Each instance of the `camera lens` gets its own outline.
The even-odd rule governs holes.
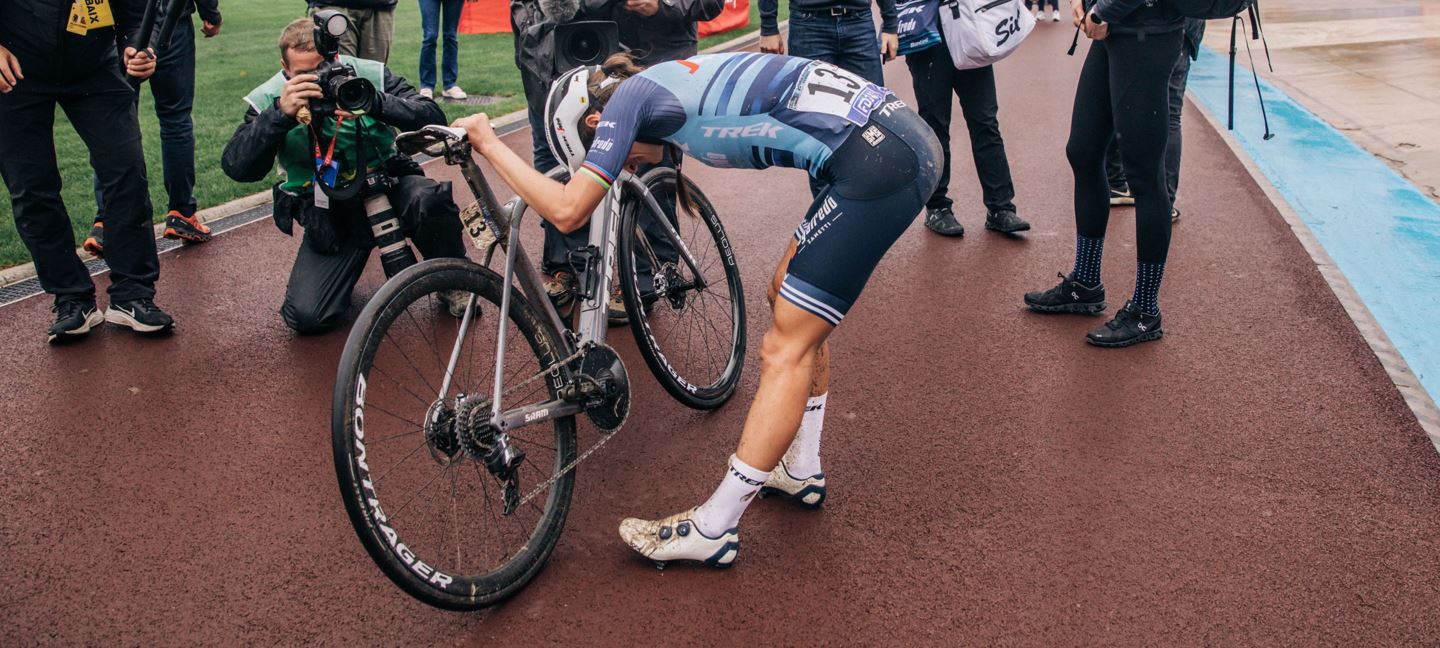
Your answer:
[[[338,84],[333,91],[337,105],[342,109],[355,114],[363,114],[370,109],[374,93],[374,87],[369,81],[358,77],[351,77]]]
[[[597,60],[602,54],[601,40],[598,34],[592,31],[582,31],[574,34],[569,43],[569,55],[571,59],[583,64],[588,64]]]

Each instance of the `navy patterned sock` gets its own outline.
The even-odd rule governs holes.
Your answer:
[[[1144,313],[1158,315],[1160,311],[1158,305],[1158,295],[1164,272],[1165,262],[1145,263],[1137,263],[1137,273],[1136,284],[1133,301]]]
[[[1104,241],[1104,237],[1096,238],[1089,238],[1076,234],[1076,252],[1075,263],[1071,278],[1088,287],[1093,287],[1100,284],[1100,272]]]

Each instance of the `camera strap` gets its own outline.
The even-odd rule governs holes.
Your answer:
[[[338,178],[338,171],[339,165],[333,160],[335,148],[343,127],[344,116],[337,116],[335,130],[327,149],[323,156],[320,151],[319,136],[312,123],[311,128],[317,182],[333,188]]]

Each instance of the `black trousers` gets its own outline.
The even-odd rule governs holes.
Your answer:
[[[1074,204],[1078,234],[1088,238],[1104,237],[1109,217],[1109,188],[1104,167],[1108,148],[1117,133],[1124,141],[1120,157],[1136,203],[1137,261],[1151,263],[1166,261],[1171,233],[1170,202],[1165,192],[1165,157],[1169,136],[1169,80],[1181,50],[1183,32],[1178,30],[1167,33],[1149,33],[1143,40],[1132,34],[1112,34],[1105,40],[1092,43],[1079,78],[1066,150],[1075,180]]]
[[[1166,188],[1169,199],[1173,206],[1177,194],[1183,144],[1181,122],[1191,60],[1183,48],[1169,79],[1169,132],[1165,158]],[[1109,186],[1113,188],[1122,189],[1128,186],[1120,151],[1120,138],[1116,137],[1111,141],[1106,160],[1106,169]]]
[[[89,274],[75,252],[76,244],[69,215],[61,198],[61,178],[57,165],[53,128],[57,104],[63,110],[90,152],[90,161],[107,208],[106,260],[111,270],[110,300],[123,301],[153,297],[159,272],[144,159],[133,90],[118,68],[102,69],[84,80],[63,84],[26,78],[9,93],[0,94],[0,172],[9,190],[17,229],[34,262],[41,287],[58,300],[93,300],[95,290]]]
[[[349,308],[353,291],[374,248],[374,242],[362,207],[356,205],[342,212],[327,214],[316,213],[311,217],[329,218],[335,227],[337,244],[323,243],[308,227],[294,262],[280,313],[287,326],[301,334],[321,333],[341,325]],[[398,179],[389,196],[404,231],[424,258],[465,257],[465,250],[457,208],[451,198],[449,183],[439,183],[423,176],[405,176]]]
[[[926,206],[932,209],[952,206],[953,202],[948,196],[951,167],[950,132],[952,109],[951,92],[957,95],[969,133],[971,146],[985,206],[991,211],[1014,209],[1014,187],[997,118],[999,109],[993,67],[989,66],[968,70],[957,70],[950,58],[947,47],[943,43],[906,55],[906,63],[910,71],[919,114],[934,131],[941,145],[944,161],[939,183]]]

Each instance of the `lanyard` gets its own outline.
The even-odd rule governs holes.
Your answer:
[[[319,137],[318,132],[314,138],[314,152],[317,170],[330,166],[332,161],[335,148],[343,126],[344,116],[337,116],[336,121],[336,128],[322,161],[319,143]],[[314,128],[312,124],[312,132]]]

